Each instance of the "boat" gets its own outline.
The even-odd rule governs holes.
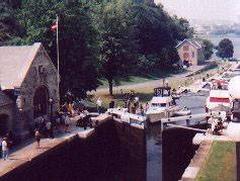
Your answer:
[[[174,100],[171,94],[171,88],[169,87],[159,87],[154,89],[155,94],[150,102],[150,105],[147,111],[146,112],[147,119],[148,119],[150,123],[153,123],[161,121],[162,118],[165,118],[172,117],[176,111],[179,111],[180,109],[177,105],[176,107],[175,98]]]
[[[227,110],[225,108],[230,108],[230,97],[228,89],[228,83],[225,81],[221,81],[223,80],[217,81],[216,80],[213,82],[213,86],[211,90],[210,89],[210,93],[206,100],[206,112],[216,111],[214,110],[217,109],[219,111],[222,111],[219,108],[220,107],[225,107],[223,111]]]
[[[174,116],[184,116],[191,115],[191,110],[186,107],[182,108],[181,110],[174,112]]]

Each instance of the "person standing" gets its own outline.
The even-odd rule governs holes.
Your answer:
[[[69,129],[71,121],[69,116],[67,114],[64,121],[65,121],[65,131],[66,133],[71,131]]]
[[[8,151],[7,138],[5,137],[2,142],[1,144],[2,148],[2,157],[5,161],[8,157]]]
[[[148,110],[149,108],[149,103],[146,103],[144,107],[144,113],[145,115]]]
[[[48,137],[54,138],[53,137],[53,133],[51,132],[53,132],[52,128],[52,124],[49,120],[46,124],[47,134],[48,132]]]
[[[40,140],[41,138],[39,130],[36,130],[35,133],[35,137],[37,144],[37,148],[40,148]]]
[[[102,101],[100,97],[98,98],[96,104],[97,102],[97,108],[99,115],[101,112]]]

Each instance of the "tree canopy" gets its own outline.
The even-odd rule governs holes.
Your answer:
[[[11,4],[9,4],[6,2],[0,2],[0,45],[2,45],[6,44],[6,42],[11,40],[14,36],[15,38],[23,35],[24,31],[24,29],[22,28],[14,15],[14,13]]]
[[[136,27],[136,31],[138,39],[139,45],[139,49],[140,63],[140,70],[146,68],[146,65],[148,65],[147,73],[151,72],[154,69],[160,69],[168,67],[168,69],[171,65],[179,60],[179,58],[175,47],[179,41],[183,40],[183,39],[192,37],[193,31],[190,27],[189,23],[185,19],[174,17],[169,16],[167,12],[163,8],[161,5],[150,6],[146,4],[136,4],[133,8],[134,13],[135,17],[134,22]]]
[[[217,48],[217,56],[221,57],[222,58],[231,58],[233,57],[234,49],[232,41],[230,39],[224,38],[226,39],[221,40],[218,45]]]
[[[103,78],[107,79],[110,93],[112,93],[112,84],[121,78],[133,74],[151,73],[155,68],[159,71],[166,69],[170,69],[173,64],[179,60],[175,47],[177,43],[185,38],[190,38],[193,34],[193,30],[185,19],[179,18],[175,16],[171,17],[161,6],[136,0],[100,0],[94,1],[78,0],[74,1],[56,0],[44,0],[40,1],[30,0],[9,0],[4,3],[0,3],[0,12],[1,16],[0,23],[0,41],[2,44],[25,45],[29,45],[35,42],[42,42],[56,66],[56,33],[52,32],[50,28],[56,18],[56,14],[59,14],[60,70],[61,82],[60,86],[62,95],[69,90],[80,97],[85,96],[87,91],[96,89],[99,84],[98,79]]]
[[[118,1],[109,2],[105,4],[105,5],[101,10],[99,15],[97,19],[96,25],[99,33],[99,45],[100,51],[99,58],[101,66],[100,71],[101,75],[108,80],[109,86],[109,91],[112,96],[112,91],[113,81],[118,81],[119,77],[123,77],[128,74],[134,64],[136,59],[135,54],[135,48],[136,44],[134,38],[134,34],[132,20],[132,15],[129,8],[133,5],[130,1],[122,0],[116,0]]]
[[[209,60],[211,57],[213,53],[214,46],[212,42],[208,40],[204,39],[202,41],[203,48],[203,52],[205,60]]]
[[[76,95],[81,97],[85,95],[87,91],[96,89],[98,82],[97,78],[95,44],[96,46],[96,33],[93,27],[89,9],[89,4],[76,1],[64,1],[52,0],[42,1],[28,0],[30,1],[23,2],[21,7],[18,11],[18,16],[20,23],[26,28],[26,36],[21,39],[12,39],[13,43],[18,44],[32,44],[37,41],[43,43],[56,65],[56,33],[52,32],[50,27],[56,19],[56,13],[59,17],[59,36],[60,58],[60,71],[61,81],[60,86],[62,94],[63,94],[69,90]]]

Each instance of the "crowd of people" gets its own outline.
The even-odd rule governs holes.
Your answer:
[[[149,108],[149,104],[148,103],[142,104],[139,102],[139,98],[137,97],[130,97],[125,103],[125,107],[126,107],[128,112],[130,113],[144,116]]]
[[[84,106],[79,104],[76,99],[72,101],[67,101],[62,105],[61,105],[59,110],[55,113],[53,117],[46,117],[42,116],[38,117],[35,121],[34,133],[37,144],[37,148],[41,147],[40,146],[40,141],[42,137],[54,138],[54,132],[58,131],[67,133],[71,132],[71,124],[77,126],[81,126],[85,128],[88,126],[87,122],[89,118],[88,115],[89,113]],[[79,119],[78,120],[72,119],[70,119],[74,117],[74,118],[78,117]]]

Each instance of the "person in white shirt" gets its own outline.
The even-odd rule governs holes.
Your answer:
[[[8,139],[4,138],[1,144],[2,148],[2,157],[5,161],[8,157],[8,149],[7,140]]]
[[[97,102],[97,108],[99,115],[101,112],[102,101],[100,97],[98,98],[96,104]]]
[[[69,132],[70,131],[69,128],[71,121],[68,115],[65,117],[65,132]]]

